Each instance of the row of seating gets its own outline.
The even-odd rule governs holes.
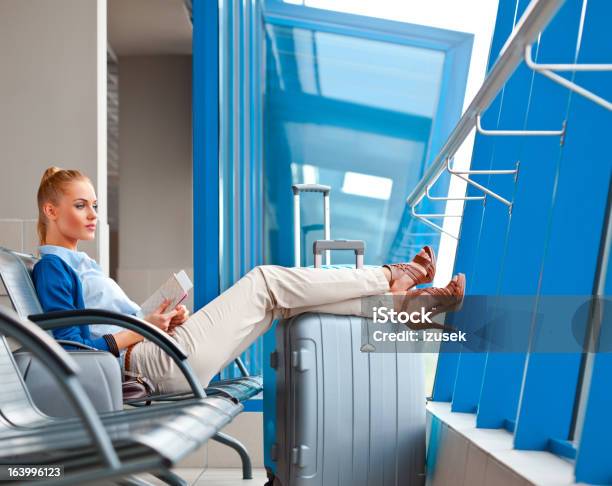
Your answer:
[[[220,430],[245,408],[242,403],[262,391],[262,377],[249,376],[243,364],[237,361],[243,376],[235,379],[214,381],[204,390],[191,368],[185,351],[169,336],[150,324],[136,317],[95,309],[43,313],[31,279],[31,273],[36,257],[0,247],[0,277],[14,310],[0,305],[0,464],[64,465],[63,477],[37,480],[36,484],[84,484],[97,481],[116,481],[121,484],[146,484],[134,474],[150,472],[168,484],[186,484],[170,470],[182,459],[211,439],[233,448],[241,456],[244,478],[252,478],[250,457],[240,442]],[[121,395],[121,370],[117,359],[109,353],[97,350],[66,351],[50,335],[53,328],[97,323],[113,324],[135,331],[158,345],[172,358],[183,373],[191,389],[189,393],[156,395],[123,403]],[[13,338],[24,347],[12,353],[6,337]]]

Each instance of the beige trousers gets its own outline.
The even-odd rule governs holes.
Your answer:
[[[175,328],[174,338],[185,349],[189,356],[188,361],[205,388],[213,377],[242,353],[261,335],[266,332],[277,318],[287,318],[300,313],[313,311],[344,315],[361,315],[361,297],[389,292],[389,285],[381,267],[356,269],[348,268],[333,269],[291,268],[273,265],[262,265],[254,268],[233,285],[212,301],[189,317],[185,323]],[[135,345],[132,351],[130,363],[131,371],[139,372],[153,381],[156,385],[158,393],[170,393],[186,391],[190,389],[186,380],[175,363],[155,343],[145,340]]]

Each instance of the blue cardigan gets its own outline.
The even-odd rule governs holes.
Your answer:
[[[53,254],[45,254],[34,266],[32,276],[39,300],[44,312],[63,310],[85,309],[81,280],[74,269],[58,256]],[[77,325],[53,329],[53,334],[56,339],[76,341],[101,350],[110,351],[109,344],[104,336],[92,338],[89,325],[75,326]],[[65,345],[65,349],[75,349],[74,346]]]

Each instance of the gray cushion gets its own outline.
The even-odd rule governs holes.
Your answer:
[[[121,371],[118,360],[110,353],[103,351],[70,351],[71,356],[80,367],[79,378],[98,412],[105,412],[123,410]],[[35,358],[28,351],[19,351],[13,354],[26,385],[34,402],[41,411],[48,415],[58,417],[75,417],[76,413],[61,390],[50,372]]]

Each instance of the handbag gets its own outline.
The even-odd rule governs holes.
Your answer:
[[[154,391],[154,384],[148,379],[140,374],[124,370],[124,380],[122,384],[123,402],[150,397]],[[147,400],[146,403],[147,406],[151,404],[151,400]]]

